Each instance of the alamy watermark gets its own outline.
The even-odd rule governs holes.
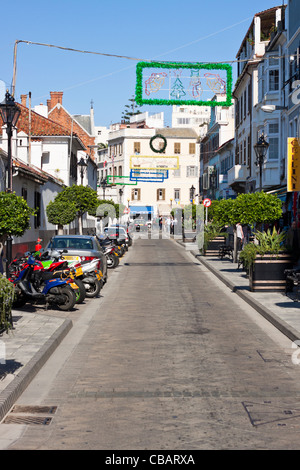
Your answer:
[[[158,216],[144,222],[149,226],[137,229],[134,224],[134,218],[129,226],[133,227],[130,233],[131,238],[136,239],[141,238],[158,239],[162,238],[164,239],[171,238],[184,241],[193,242],[185,244],[186,250],[195,250],[195,242],[198,248],[202,250],[204,243],[204,229],[205,223],[204,212],[204,208],[203,204],[194,205],[194,218],[191,210],[186,210],[179,208],[174,211],[174,216],[164,216],[164,222],[160,227]],[[96,225],[96,231],[97,235],[103,233],[105,227],[109,227],[112,221],[120,219],[116,216],[115,206],[109,203],[104,203],[99,205],[96,211],[96,215],[99,219]]]

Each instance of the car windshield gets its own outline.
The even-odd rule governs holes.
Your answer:
[[[87,250],[93,250],[93,243],[91,239],[82,239],[74,238],[70,237],[72,238],[54,238],[52,241],[53,248],[60,249],[68,249]]]

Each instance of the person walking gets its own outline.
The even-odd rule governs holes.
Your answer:
[[[243,245],[244,237],[243,229],[241,224],[239,223],[238,222],[236,226],[237,234],[237,251],[241,251]]]

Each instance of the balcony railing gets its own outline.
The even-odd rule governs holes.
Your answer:
[[[229,186],[235,183],[244,182],[246,182],[246,179],[248,175],[247,165],[235,165],[229,170],[228,171],[228,184]]]

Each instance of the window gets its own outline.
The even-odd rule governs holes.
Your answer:
[[[194,143],[189,143],[189,154],[195,154],[196,152],[196,144]]]
[[[158,176],[164,175],[164,178],[167,178],[168,176],[168,170],[165,168],[169,168],[168,167],[164,165],[165,166],[161,165],[158,165],[157,167],[157,171],[161,174]]]
[[[26,201],[27,201],[27,188],[23,187],[22,186],[21,194],[22,198]]]
[[[187,175],[185,176],[190,177],[197,177],[197,166],[187,166]]]
[[[268,141],[269,145],[268,154],[268,159],[271,160],[278,160],[279,137],[279,126],[278,122],[272,122],[274,123],[269,123],[268,127],[269,133],[269,137]]]
[[[179,201],[180,199],[180,189],[174,189],[174,199],[175,201]]]
[[[181,152],[181,144],[179,143],[174,143],[174,153],[176,154],[180,154]]]
[[[162,188],[158,189],[157,190],[157,201],[164,200],[165,200],[165,190],[164,188],[160,189]]]
[[[34,194],[34,208],[36,212],[36,216],[34,218],[34,227],[36,228],[40,227],[41,223],[41,194],[37,191],[35,191]]]
[[[119,176],[122,176],[122,166],[119,166],[119,173],[118,171]]]
[[[135,189],[132,189],[131,198],[132,201],[137,201],[141,199],[141,189],[139,188]]]
[[[140,146],[141,148],[140,142],[134,142],[134,153],[136,154],[140,154],[141,149]]]
[[[173,176],[177,178],[181,176],[181,168],[179,165],[179,168],[175,170],[173,170]]]
[[[279,89],[279,70],[270,70],[269,73],[269,91],[278,91]]]

